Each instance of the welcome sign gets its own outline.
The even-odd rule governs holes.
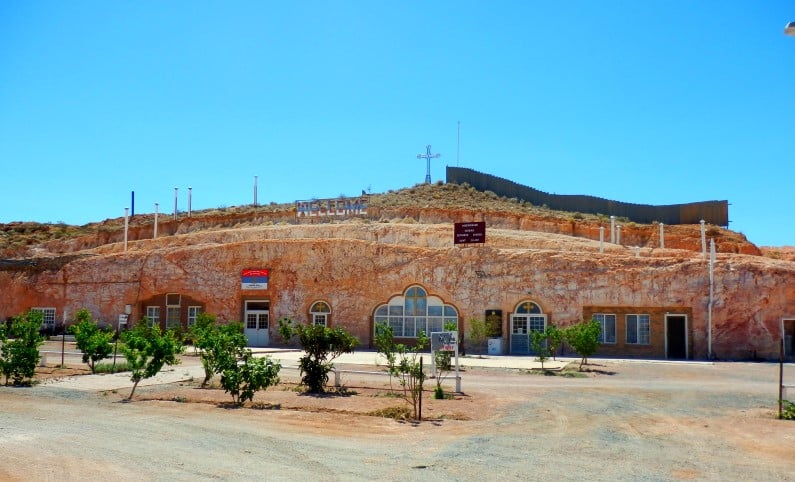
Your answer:
[[[242,280],[241,289],[246,290],[268,290],[269,269],[244,269],[242,272]]]

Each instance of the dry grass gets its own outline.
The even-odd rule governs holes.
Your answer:
[[[461,185],[438,182],[434,184],[420,184],[399,190],[369,195],[369,204],[374,212],[385,212],[386,218],[371,217],[346,220],[330,219],[326,222],[376,222],[415,223],[416,209],[469,210],[490,213],[507,213],[538,217],[550,222],[571,223],[606,223],[608,216],[550,210],[543,206],[539,207],[518,199],[502,197],[490,191],[481,192],[465,183]],[[75,251],[63,242],[78,237],[93,236],[107,241],[94,241],[94,245],[120,240],[125,220],[121,217],[80,226],[57,223],[16,222],[0,225],[0,259],[18,259],[39,257],[48,252],[59,255]],[[292,222],[295,207],[293,203],[272,203],[265,205],[225,206],[192,212],[189,225],[182,224],[185,218],[181,220],[178,229],[179,233],[224,229],[232,229],[243,226],[288,224]],[[130,229],[147,228],[154,223],[153,214],[139,214],[130,220]],[[722,239],[743,241],[744,237],[738,233],[710,226],[713,235],[721,234]],[[170,220],[166,215],[160,221],[167,224]],[[625,220],[625,225],[641,227]],[[652,225],[643,225],[649,230],[654,229]],[[774,258],[781,253],[771,253]]]

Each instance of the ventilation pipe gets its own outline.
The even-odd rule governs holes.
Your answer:
[[[611,227],[610,236],[610,242],[613,244],[617,243],[616,242],[615,229],[615,216],[611,215],[610,218]]]
[[[701,241],[702,249],[702,258],[706,259],[706,245],[705,224],[705,220],[702,219],[700,222]]]
[[[660,222],[659,225],[659,234],[660,248],[663,249],[665,248],[664,235],[664,223]]]
[[[600,226],[599,231],[599,252],[602,253],[604,252],[604,226]]]
[[[154,226],[153,239],[157,239],[158,229],[158,213],[159,203],[155,202],[154,219]]]

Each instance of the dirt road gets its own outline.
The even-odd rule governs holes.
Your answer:
[[[412,479],[437,480],[795,480],[795,422],[775,420],[777,365],[748,363],[690,364],[625,363],[598,361],[587,379],[532,375],[515,370],[471,369],[465,375],[466,396],[456,403],[470,407],[471,420],[444,419],[414,424],[342,412],[287,410],[227,409],[215,404],[166,401],[120,401],[126,393],[80,391],[49,384],[26,388],[0,388],[0,480],[102,480],[134,478],[144,480],[381,480]],[[362,394],[349,397],[342,403],[368,405],[375,400]],[[144,399],[172,387],[140,387]],[[291,394],[269,391],[276,398]],[[795,378],[795,366],[786,370]]]

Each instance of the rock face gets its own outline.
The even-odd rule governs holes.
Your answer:
[[[516,317],[521,303],[531,301],[539,307],[546,322],[564,326],[600,312],[616,314],[615,343],[603,345],[602,353],[621,356],[672,357],[671,345],[682,342],[686,358],[707,358],[709,347],[717,357],[730,359],[777,358],[784,319],[795,319],[795,262],[743,254],[719,253],[715,262],[711,315],[709,263],[698,251],[655,248],[652,241],[633,248],[605,243],[601,253],[599,241],[558,233],[531,231],[521,219],[488,223],[486,244],[454,247],[452,222],[427,215],[418,222],[380,222],[356,221],[334,224],[274,225],[227,228],[169,235],[130,242],[126,253],[121,243],[105,244],[83,240],[59,243],[61,252],[74,251],[66,261],[0,269],[0,319],[37,307],[55,307],[57,321],[85,306],[98,318],[114,324],[126,305],[132,305],[133,321],[145,316],[150,303],[176,293],[222,320],[246,320],[245,301],[262,300],[269,302],[269,344],[276,340],[276,320],[285,316],[304,323],[311,319],[310,306],[320,300],[331,305],[330,325],[347,327],[366,346],[371,345],[376,309],[416,285],[456,309],[460,330],[467,334],[471,318],[483,318],[487,310],[502,310],[502,352],[514,350],[522,334]],[[269,269],[269,278],[266,290],[244,290],[241,286],[241,270],[251,268]],[[627,331],[634,314],[650,315],[649,343],[630,343]],[[669,330],[678,320],[684,320],[684,336]],[[176,322],[186,326],[188,318],[183,306]],[[159,321],[165,326],[169,306],[163,304]],[[627,228],[627,236],[638,236]]]

